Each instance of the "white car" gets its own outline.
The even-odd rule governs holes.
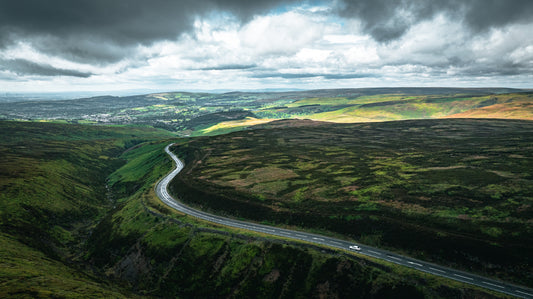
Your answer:
[[[353,246],[349,246],[349,249],[353,250],[357,250],[358,251],[362,249],[360,247],[356,245],[351,245]]]

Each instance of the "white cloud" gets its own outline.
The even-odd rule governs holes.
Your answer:
[[[523,63],[529,65],[533,65],[533,45],[526,45],[519,47],[512,51],[509,55],[509,56],[514,63]]]
[[[479,36],[472,40],[472,49],[476,56],[488,61],[496,62],[501,61],[512,61],[515,63],[531,63],[532,57],[527,53],[531,53],[531,49],[533,46],[533,37],[531,33],[532,24],[523,25],[515,25],[500,29],[494,29],[489,32],[487,36]]]
[[[285,55],[297,53],[300,49],[321,38],[323,34],[324,27],[320,20],[314,19],[307,15],[300,14],[295,12],[288,12],[280,15],[274,15],[260,16],[255,18],[241,29],[239,33],[239,37],[243,47],[257,54],[264,55]]]
[[[103,66],[71,61],[64,57],[54,57],[42,53],[23,42],[0,53],[0,59],[22,59],[63,69],[92,73],[91,78],[26,78],[30,83],[25,82],[22,76],[15,82],[7,77],[13,74],[2,72],[0,79],[0,89],[28,88],[33,81],[38,88],[70,89],[99,89],[150,88],[174,90],[181,89],[234,89],[276,87],[321,88],[377,86],[480,85],[530,87],[533,68],[533,37],[530,33],[531,24],[513,25],[474,35],[461,23],[440,15],[412,25],[399,39],[380,44],[362,30],[361,22],[355,19],[340,19],[329,13],[329,6],[294,6],[288,11],[257,16],[244,25],[228,14],[208,19],[196,19],[193,31],[174,40],[161,41],[151,45],[140,46],[126,59]],[[330,75],[331,81],[320,75]]]
[[[442,16],[437,16],[436,18],[414,25],[410,29],[402,38],[379,47],[378,54],[383,64],[389,64],[393,65],[402,64],[418,64],[430,66],[450,64],[450,60],[469,54],[465,53],[463,45],[468,39],[459,24],[450,21]],[[456,53],[460,51],[463,53]]]
[[[0,59],[12,60],[21,59],[30,61],[39,64],[44,64],[53,66],[57,68],[68,69],[75,69],[81,71],[88,71],[88,66],[81,64],[72,62],[63,58],[59,57],[55,57],[44,54],[34,49],[29,43],[23,42],[19,42],[14,45],[8,48],[0,53]]]

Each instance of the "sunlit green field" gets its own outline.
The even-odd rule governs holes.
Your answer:
[[[344,97],[332,98],[325,97],[307,98],[288,103],[279,103],[277,107],[271,105],[252,110],[258,117],[270,119],[306,119],[342,123],[379,122],[385,121],[415,119],[456,118],[487,118],[510,119],[524,119],[533,120],[533,99],[531,93],[523,93],[519,94],[506,94],[483,96],[475,96],[458,94],[445,96],[437,95],[384,94],[349,98]],[[217,132],[226,133],[229,131],[221,129],[230,127],[236,129],[249,126],[246,120],[234,120],[227,122],[219,123],[201,131],[210,135]]]
[[[85,123],[152,126],[170,131],[183,136],[217,135],[244,129],[251,126],[277,119],[307,119],[340,123],[373,122],[413,119],[466,118],[533,119],[533,95],[530,91],[502,89],[412,88],[392,88],[374,89],[356,89],[301,91],[278,93],[257,93],[235,92],[222,94],[173,92],[123,97],[102,97],[74,100],[37,102],[0,103],[0,119],[36,121],[49,121],[61,123]]]

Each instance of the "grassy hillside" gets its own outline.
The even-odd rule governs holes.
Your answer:
[[[470,94],[417,94],[410,90],[400,91],[395,94],[383,94],[363,95],[352,97],[312,97],[291,101],[286,100],[276,102],[278,105],[267,105],[253,111],[256,116],[265,119],[276,119],[291,118],[342,123],[375,122],[414,119],[454,118],[489,118],[512,119],[533,119],[533,93],[492,94],[488,95]],[[209,135],[228,133],[230,129],[234,131],[254,124],[247,120],[234,120],[216,124],[197,133]]]
[[[105,177],[124,162],[116,158],[119,153],[130,146],[158,135],[169,135],[152,129],[128,128],[9,122],[0,122],[0,170],[0,226],[4,232],[19,236],[23,239],[27,238],[30,244],[38,240],[39,244],[31,244],[37,247],[48,248],[53,251],[57,246],[70,238],[70,232],[77,221],[81,223],[99,214],[103,207],[108,204]]]
[[[533,155],[533,123],[527,121],[480,120],[421,120],[411,121],[358,124],[323,124],[307,121],[304,125],[289,121],[266,124],[265,128],[191,140],[175,148],[177,155],[185,159],[186,168],[174,183],[173,192],[187,203],[222,214],[288,226],[305,228],[403,252],[416,257],[531,286],[533,281],[529,267],[533,261],[533,228],[531,221],[533,214]]]
[[[175,132],[183,136],[213,135],[227,133],[276,119],[286,119],[293,118],[346,123],[414,119],[442,118],[450,116],[459,117],[533,119],[533,100],[531,91],[514,89],[494,88],[469,89],[461,88],[363,88],[361,89],[339,89],[284,92],[234,92],[221,94],[176,92],[120,97],[107,96],[84,99],[53,101],[23,102],[0,103],[0,119],[62,122],[67,123],[120,124],[152,126]]]
[[[506,96],[502,96],[491,98],[493,104],[491,105],[479,107],[460,113],[448,115],[447,118],[489,118],[512,119],[524,119],[533,120],[533,93],[527,93],[525,94],[513,94]]]
[[[0,232],[0,297],[5,298],[77,298],[81,297],[108,298],[131,298],[136,296],[129,291],[119,288],[75,268],[64,264],[64,262],[51,258],[38,249],[29,246],[17,240],[17,238]]]
[[[171,135],[165,132],[152,129],[51,124],[43,123],[0,122],[0,278],[0,296],[81,296],[88,294],[116,297],[121,294],[92,277],[66,265],[82,253],[82,247],[93,223],[104,214],[111,204],[106,187],[106,177],[124,162],[116,156],[136,143]]]

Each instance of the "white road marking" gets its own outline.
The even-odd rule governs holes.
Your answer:
[[[518,293],[524,294],[529,296],[533,296],[533,294],[528,293],[520,291],[521,290],[516,290],[517,294]]]
[[[475,280],[472,278],[468,277],[457,274],[454,274],[455,276],[470,280]]]
[[[315,240],[325,241],[323,240],[325,239],[313,237],[314,241]]]
[[[493,286],[500,288],[505,288],[503,286],[494,284],[488,282],[484,282],[484,280],[482,283]]]
[[[403,259],[396,257],[392,256],[388,256],[388,257],[394,259],[402,261],[401,260]]]
[[[409,265],[410,264],[416,265],[421,267],[424,265],[417,263],[408,261]]]
[[[434,269],[436,268],[429,267],[430,270],[431,268],[431,270],[443,273],[447,273],[445,271],[438,269]]]
[[[379,255],[381,255],[381,253],[370,250],[366,250],[369,252]]]

